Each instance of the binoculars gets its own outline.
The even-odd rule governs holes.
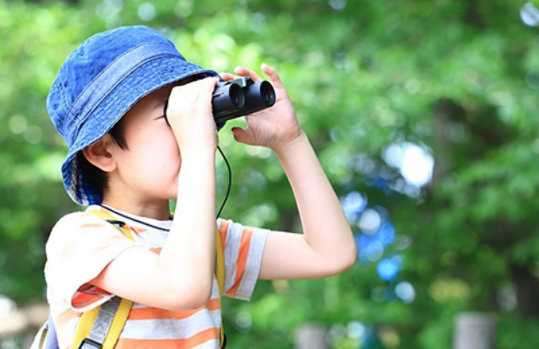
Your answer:
[[[219,82],[212,94],[212,102],[213,114],[216,124],[221,125],[226,121],[237,117],[250,114],[272,106],[275,102],[275,92],[272,85],[266,80],[255,83],[251,78],[245,77],[241,77],[233,80]],[[164,107],[164,114],[166,119],[166,112],[168,104],[168,99]]]
[[[220,123],[241,116],[250,114],[272,106],[275,102],[275,92],[272,85],[267,81],[262,81],[255,83],[251,78],[245,77],[242,77],[232,80],[220,82],[215,89],[212,96],[213,115],[216,123]]]

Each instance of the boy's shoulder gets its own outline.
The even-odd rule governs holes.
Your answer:
[[[66,214],[59,219],[54,226],[53,230],[67,226],[74,226],[89,223],[102,222],[106,223],[104,220],[94,213],[105,211],[100,206],[92,205],[81,211],[74,211]]]
[[[52,229],[47,242],[47,246],[59,240],[68,241],[80,237],[80,235],[96,234],[96,231],[105,231],[108,233],[112,232],[116,233],[115,227],[94,213],[99,212],[102,208],[98,206],[90,206],[83,211],[75,211],[64,215],[56,222]]]

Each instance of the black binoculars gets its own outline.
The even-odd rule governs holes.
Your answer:
[[[223,122],[241,116],[250,114],[272,106],[275,102],[275,92],[272,85],[267,81],[254,82],[251,78],[245,77],[241,77],[233,80],[220,82],[214,90],[212,98],[213,115],[216,123]]]
[[[272,85],[267,81],[254,82],[250,77],[241,77],[233,80],[219,82],[213,92],[212,101],[213,115],[216,123],[218,124],[237,117],[250,114],[272,106],[275,102],[275,92]],[[168,99],[164,107],[164,114],[166,119],[166,112],[168,104]]]

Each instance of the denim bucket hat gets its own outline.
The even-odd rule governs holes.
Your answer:
[[[100,204],[102,199],[96,188],[89,183],[77,169],[77,153],[105,135],[135,103],[148,94],[166,85],[191,76],[203,77],[219,75],[212,70],[205,69],[187,61],[178,51],[170,40],[154,29],[142,26],[129,26],[103,32],[92,36],[86,40],[70,54],[61,67],[52,85],[47,100],[47,109],[54,125],[63,137],[69,149],[66,159],[62,166],[62,175],[65,188],[72,200],[81,205]]]

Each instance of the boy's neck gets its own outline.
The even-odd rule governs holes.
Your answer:
[[[137,202],[121,200],[116,200],[112,198],[104,198],[102,204],[124,212],[132,214],[137,216],[155,219],[160,220],[170,220],[170,214],[169,201],[167,200],[162,201],[142,202]]]

